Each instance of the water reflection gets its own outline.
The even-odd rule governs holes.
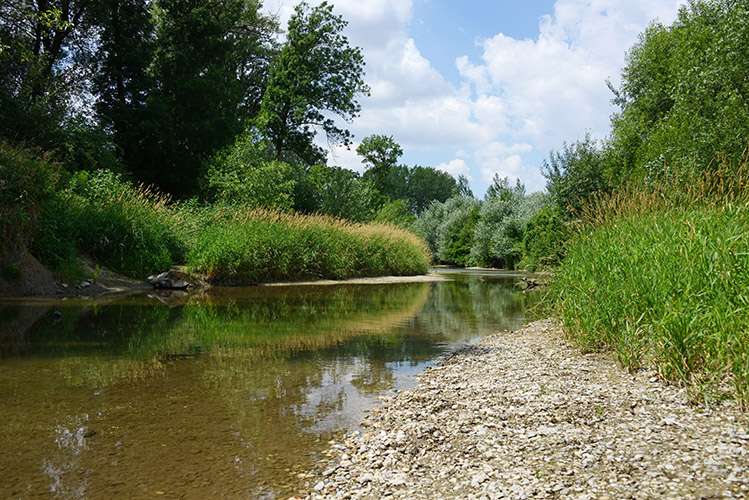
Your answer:
[[[0,418],[8,424],[0,428],[0,496],[10,498],[75,498],[124,496],[286,498],[304,481],[298,477],[337,432],[357,425],[376,397],[389,390],[408,388],[415,383],[413,375],[442,354],[490,333],[520,326],[534,295],[518,293],[513,280],[496,273],[450,273],[452,281],[390,285],[350,285],[231,289],[217,289],[198,295],[160,296],[139,295],[111,302],[79,301],[22,303],[10,301],[0,302]]]

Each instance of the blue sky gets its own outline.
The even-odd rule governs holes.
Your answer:
[[[361,97],[362,115],[348,126],[358,141],[371,134],[391,135],[403,148],[402,164],[432,166],[457,176],[466,175],[476,196],[483,196],[494,174],[522,180],[529,192],[543,189],[545,182],[538,168],[550,152],[589,133],[599,140],[608,135],[610,114],[615,111],[605,82],[608,78],[617,84],[627,49],[636,42],[637,37],[654,18],[668,25],[675,19],[681,0],[334,0],[335,10],[349,22],[346,33],[351,43],[361,47],[366,61],[366,80],[372,90],[370,97]],[[334,148],[329,155],[329,162],[362,172],[361,160],[355,153],[353,149]],[[283,27],[297,2],[285,0],[265,0],[266,9],[278,13]]]

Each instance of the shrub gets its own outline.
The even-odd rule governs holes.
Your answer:
[[[39,214],[54,192],[57,175],[57,166],[50,161],[48,156],[26,148],[3,142],[0,146],[0,259],[4,260],[30,243],[37,224]]]

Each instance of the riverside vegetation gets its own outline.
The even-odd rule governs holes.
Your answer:
[[[363,139],[357,149],[367,170],[362,175],[326,163],[324,152],[314,143],[315,124],[332,143],[351,144],[351,134],[324,118],[328,112],[349,120],[359,113],[358,96],[367,95],[361,52],[341,35],[345,23],[327,3],[314,7],[301,3],[289,21],[285,43],[276,42],[278,28],[253,0],[221,0],[221,9],[200,0],[188,7],[178,0],[128,3],[129,9],[115,16],[119,3],[79,4],[68,0],[65,10],[54,8],[28,16],[21,1],[0,7],[3,42],[0,54],[0,164],[2,279],[16,279],[20,271],[8,257],[23,246],[63,276],[76,274],[74,254],[83,250],[124,273],[145,274],[179,262],[219,282],[251,282],[277,279],[423,272],[429,261],[424,245],[404,230],[378,224],[389,222],[420,235],[437,263],[551,270],[555,274],[547,302],[552,314],[561,315],[570,337],[586,349],[611,349],[628,369],[653,362],[663,377],[689,387],[695,400],[735,397],[745,406],[749,400],[746,278],[747,145],[749,141],[749,7],[744,1],[692,0],[683,6],[672,26],[652,22],[628,52],[618,88],[608,82],[619,110],[611,118],[611,135],[601,142],[588,135],[552,152],[542,166],[548,192],[526,194],[524,184],[496,176],[483,200],[475,199],[466,182],[432,168],[397,164],[402,150],[392,137],[376,134]],[[309,57],[298,51],[311,46]]]

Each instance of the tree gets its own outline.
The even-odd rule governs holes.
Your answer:
[[[236,203],[256,208],[273,208],[283,210],[290,210],[294,202],[294,194],[295,182],[291,166],[271,158],[268,145],[256,131],[250,130],[240,136],[232,147],[226,149],[217,154],[210,164],[206,177],[207,187],[217,201],[230,204]]]
[[[663,172],[664,168],[706,168],[720,154],[736,165],[740,160],[749,138],[749,71],[745,62],[749,57],[749,4],[743,1],[727,0],[693,0],[680,9],[677,21],[669,27],[652,23],[628,53],[620,87],[614,90],[614,101],[622,110],[612,116],[611,144],[617,168],[614,173],[625,179],[633,175],[641,177]]]
[[[443,202],[458,193],[458,185],[455,179],[449,174],[430,167],[415,166],[408,171],[406,196],[411,212],[417,216],[423,212],[431,202],[435,200]]]
[[[592,198],[596,194],[608,192],[613,189],[613,185],[607,164],[607,157],[605,151],[587,133],[584,139],[570,144],[564,143],[562,151],[551,151],[548,160],[544,160],[542,166],[542,173],[547,180],[546,188],[555,203],[567,210],[574,211],[581,209],[584,203]]]
[[[64,139],[61,127],[63,121],[70,113],[69,99],[73,90],[86,76],[73,65],[82,44],[91,34],[88,12],[91,2],[84,0],[10,0],[0,4],[0,138],[29,143],[48,149],[53,149],[59,146]]]
[[[258,0],[159,0],[156,4],[156,49],[152,65],[156,86],[148,97],[142,123],[138,124],[136,147],[130,166],[142,181],[155,183],[163,189],[177,196],[188,196],[194,194],[204,166],[214,153],[231,144],[260,107],[258,101],[267,71],[275,25],[262,11]]]
[[[355,221],[364,221],[369,219],[373,210],[375,190],[370,182],[361,178],[356,172],[339,167],[320,164],[312,166],[309,170],[307,178],[311,186],[310,190],[314,199],[314,211],[324,214],[343,218]]]
[[[287,39],[278,56],[271,66],[269,78],[256,124],[270,137],[275,150],[276,160],[290,154],[310,164],[320,163],[323,159],[321,149],[312,143],[317,128],[324,130],[329,143],[349,145],[351,137],[350,131],[338,127],[333,119],[325,115],[334,114],[348,121],[359,115],[360,107],[356,99],[359,94],[368,94],[369,89],[363,82],[364,61],[359,47],[351,47],[342,32],[347,23],[339,16],[333,14],[333,6],[325,2],[313,8],[305,3],[299,3],[289,21]]]
[[[100,28],[98,49],[95,58],[97,67],[93,82],[98,99],[95,106],[100,124],[111,133],[112,140],[118,149],[120,160],[128,166],[142,168],[137,155],[141,147],[144,124],[150,122],[145,105],[155,89],[156,80],[149,71],[156,47],[154,20],[147,0],[102,0],[94,4],[93,13],[96,23]]]
[[[357,153],[362,157],[362,162],[367,169],[366,176],[372,180],[376,188],[383,194],[389,194],[390,188],[388,180],[391,169],[395,168],[399,159],[403,153],[401,146],[395,142],[392,136],[373,134],[363,139],[360,144],[356,149]]]

